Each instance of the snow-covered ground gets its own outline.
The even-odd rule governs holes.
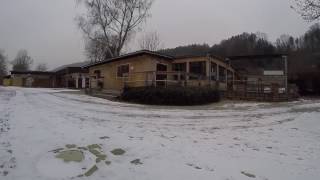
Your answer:
[[[137,105],[114,102],[78,94],[61,93],[65,90],[45,89],[27,89],[12,87],[8,88],[0,87],[0,180],[59,180],[63,179],[124,180],[177,180],[181,179],[192,180],[242,180],[251,179],[274,180],[318,180],[320,176],[320,100],[303,100],[287,103],[257,103],[225,102],[213,105],[190,107],[165,107]],[[72,162],[66,163],[62,160],[56,158],[53,150],[64,148],[68,144],[74,144],[78,147],[85,147],[96,143],[102,147],[101,151],[107,155],[107,163],[96,163],[94,155],[84,151],[85,159],[81,162]],[[96,164],[98,168],[90,177],[76,177],[85,172]],[[125,149],[125,154],[117,156],[109,152],[117,148]]]

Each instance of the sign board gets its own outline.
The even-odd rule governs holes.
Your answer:
[[[284,75],[284,71],[264,71],[264,75],[267,76],[283,76]]]

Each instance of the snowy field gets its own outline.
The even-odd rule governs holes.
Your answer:
[[[110,180],[244,180],[252,179],[271,180],[320,180],[320,100],[303,100],[287,103],[256,103],[224,102],[219,104],[193,107],[166,107],[135,105],[108,101],[79,94],[65,93],[61,90],[47,89],[26,89],[12,87],[8,88],[0,87],[0,180],[52,180],[75,179]],[[59,151],[65,151],[69,148],[80,149],[91,145],[99,145],[98,150],[108,156],[102,161],[97,163],[95,155],[87,150],[81,150],[85,158],[80,162],[66,162],[56,157]],[[98,168],[89,176],[78,177],[94,166]],[[123,150],[123,155],[116,155],[110,152],[117,148]]]

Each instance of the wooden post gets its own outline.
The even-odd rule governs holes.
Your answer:
[[[189,77],[190,69],[190,63],[188,60],[186,63],[186,69],[187,73],[185,79],[185,86],[188,86]]]
[[[153,86],[156,87],[157,87],[157,81],[156,83],[157,78],[156,80],[157,73],[155,72],[153,72]]]
[[[148,80],[149,76],[147,71],[146,73],[145,82],[145,87],[148,87]]]
[[[219,64],[216,64],[216,69],[217,67],[216,71],[217,70],[216,74],[217,74],[216,78],[217,76],[216,81],[216,89],[219,90],[220,90],[220,82],[219,69]]]
[[[206,80],[208,81],[209,85],[211,84],[211,80],[209,79],[211,79],[210,66],[210,59],[208,58],[206,62],[206,73],[207,79]]]
[[[285,65],[284,69],[285,68],[284,72],[285,78],[285,85],[287,95],[288,93],[288,61],[287,56],[283,56],[284,62],[284,67]]]

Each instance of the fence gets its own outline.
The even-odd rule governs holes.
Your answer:
[[[275,102],[284,101],[288,101],[297,99],[299,96],[297,87],[294,85],[288,85],[288,88],[286,88],[285,84],[273,83],[267,83],[260,81],[234,81],[231,89],[230,87],[226,93],[226,96],[231,99],[249,100],[260,101],[270,101]]]

